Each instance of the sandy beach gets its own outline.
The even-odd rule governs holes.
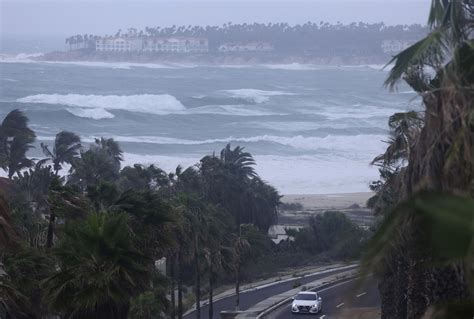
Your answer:
[[[366,207],[366,201],[374,194],[370,192],[359,192],[357,193],[351,193],[329,194],[315,194],[293,195],[284,195],[281,200],[282,202],[287,203],[300,203],[304,209],[309,210],[341,209],[346,209],[352,206],[357,205],[362,208],[362,207]]]

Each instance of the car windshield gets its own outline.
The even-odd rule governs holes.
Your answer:
[[[314,294],[298,294],[297,296],[296,294],[295,300],[316,300],[317,298],[318,297]]]

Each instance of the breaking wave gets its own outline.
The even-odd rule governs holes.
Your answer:
[[[339,135],[329,135],[325,137],[306,137],[301,135],[289,137],[271,135],[267,135],[248,137],[232,137],[201,140],[194,140],[154,136],[124,136],[118,135],[112,136],[116,141],[124,143],[141,143],[170,145],[202,145],[220,143],[259,143],[264,142],[278,144],[296,149],[313,151],[323,149],[334,150],[338,150],[346,152],[358,152],[360,151],[378,154],[384,147],[383,140],[387,138],[382,135],[373,135],[362,134],[353,136]],[[84,142],[92,142],[95,137],[83,137]],[[48,136],[38,138],[41,140],[49,140],[54,137]],[[365,146],[361,150],[361,145]]]
[[[69,112],[76,116],[98,120],[99,119],[107,119],[115,116],[108,111],[115,110],[120,110],[159,115],[171,114],[187,110],[174,96],[166,94],[160,95],[154,95],[150,94],[122,96],[118,95],[91,95],[69,94],[64,95],[58,94],[39,94],[18,99],[17,102],[24,103],[34,103],[60,105],[66,105]]]
[[[271,91],[255,89],[235,89],[233,90],[226,90],[222,91],[223,93],[233,97],[248,100],[258,104],[261,103],[267,102],[271,96],[275,96],[296,95],[292,93],[280,91]]]

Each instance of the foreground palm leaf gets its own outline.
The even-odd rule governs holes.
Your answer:
[[[415,250],[429,251],[432,258],[429,262],[421,263],[420,266],[428,269],[433,266],[449,266],[459,263],[463,266],[459,271],[459,276],[465,277],[469,283],[470,294],[474,294],[474,271],[472,267],[474,263],[474,199],[445,194],[427,192],[420,194],[397,206],[384,221],[373,238],[370,244],[362,266],[365,276],[372,271],[378,273],[384,268],[389,267],[397,262],[393,253],[394,247],[399,247],[401,242],[409,242]],[[418,219],[424,227],[421,231],[427,235],[427,241],[422,243],[412,241],[410,235],[401,231],[408,224],[412,223],[412,219]],[[453,299],[447,299],[443,302],[435,305],[441,313],[445,307],[456,309],[453,305],[458,304],[462,311],[468,304],[470,310],[474,306],[469,300],[469,295],[464,295],[465,300]]]
[[[132,246],[126,215],[121,215],[94,214],[89,216],[84,224],[73,224],[66,227],[60,246],[54,251],[60,263],[60,271],[46,280],[43,285],[45,293],[45,300],[52,309],[65,313],[70,318],[126,318],[131,297],[136,295],[148,285],[149,272],[146,264],[152,263]]]

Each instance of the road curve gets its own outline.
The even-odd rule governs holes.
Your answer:
[[[377,281],[371,278],[360,285],[357,284],[357,279],[343,282],[318,291],[318,292],[323,300],[323,308],[322,312],[316,315],[293,315],[290,311],[290,304],[286,304],[267,315],[264,319],[301,319],[305,318],[320,319],[330,319],[336,317],[342,309],[352,308],[380,307],[380,296],[377,287]]]
[[[296,278],[289,281],[274,284],[269,286],[265,286],[256,290],[252,290],[241,293],[240,298],[240,310],[246,310],[257,303],[270,297],[290,290],[294,288],[294,283],[298,282],[303,285],[322,278],[356,268],[359,266],[355,265],[353,267],[337,270],[325,272],[321,274],[308,275],[302,278]],[[230,296],[214,302],[214,318],[220,318],[220,312],[227,310],[235,310],[235,296]],[[209,312],[208,304],[201,307],[201,319],[209,319],[208,311]],[[186,319],[191,319],[196,318],[196,313],[192,312],[183,317]]]

